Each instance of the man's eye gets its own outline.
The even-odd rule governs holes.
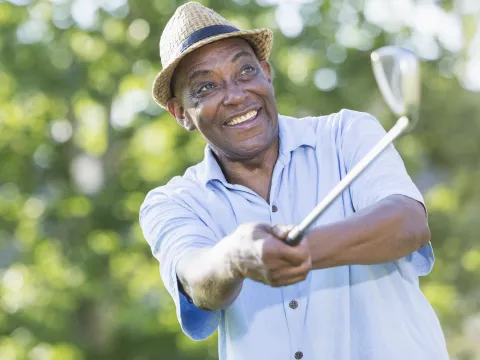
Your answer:
[[[206,92],[214,88],[214,85],[210,83],[205,85],[204,85],[200,87],[197,91],[198,94],[201,94]]]
[[[250,73],[254,71],[255,70],[252,66],[249,66],[245,67],[243,70],[242,68],[241,75],[245,75]]]

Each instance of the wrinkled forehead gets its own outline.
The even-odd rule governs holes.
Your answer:
[[[251,53],[256,59],[256,55],[252,47],[248,41],[239,37],[234,37],[232,38],[224,39],[208,44],[197,49],[183,58],[176,68],[172,78],[171,85],[173,89],[175,83],[179,81],[184,76],[192,69],[203,64],[207,65],[215,62],[219,59],[227,59],[229,55],[233,57],[235,52],[244,51]]]

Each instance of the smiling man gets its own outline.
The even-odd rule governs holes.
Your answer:
[[[292,359],[353,360],[448,359],[444,337],[436,315],[419,288],[418,276],[429,274],[434,261],[423,198],[411,180],[398,153],[391,145],[321,217],[299,245],[290,248],[283,241],[292,225],[300,222],[315,206],[386,133],[378,121],[369,114],[346,110],[327,116],[296,119],[278,114],[268,59],[272,42],[272,32],[267,29],[241,31],[213,11],[197,3],[188,3],[179,7],[165,28],[160,41],[160,52],[163,68],[154,81],[153,95],[158,104],[169,111],[187,131],[198,131],[207,142],[204,160],[148,194],[140,210],[140,223],[154,256],[159,260],[162,278],[176,305],[178,319],[184,332],[194,340],[205,339],[219,329],[219,359]]]

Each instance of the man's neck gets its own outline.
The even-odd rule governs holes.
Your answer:
[[[275,165],[278,158],[279,148],[279,139],[278,136],[273,144],[265,151],[261,154],[251,159],[239,161],[230,160],[230,159],[215,155],[228,182],[232,184],[238,184],[247,187],[255,192],[269,203],[269,197],[273,171]]]

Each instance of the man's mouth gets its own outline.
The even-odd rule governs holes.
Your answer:
[[[232,126],[237,125],[244,122],[248,121],[256,117],[258,113],[258,110],[253,110],[251,111],[250,111],[244,115],[239,116],[226,123],[227,126]]]

